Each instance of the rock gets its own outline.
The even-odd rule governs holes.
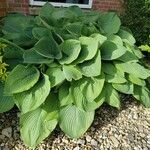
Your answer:
[[[86,137],[86,141],[89,142],[90,142],[92,138],[88,135]]]
[[[133,115],[133,119],[137,120],[138,119],[138,115],[136,113]]]
[[[66,143],[67,144],[68,144],[68,140],[64,139],[62,139],[62,142]]]
[[[80,148],[78,146],[73,149],[74,150],[80,150]]]
[[[114,147],[118,147],[119,143],[119,141],[113,136],[111,136],[110,139],[114,145]]]
[[[77,141],[77,145],[78,144],[84,145],[85,144],[85,140],[78,139],[80,140]]]
[[[2,130],[2,135],[3,135],[9,138],[12,136],[12,129],[13,128],[9,127],[7,128],[6,128]]]
[[[98,142],[93,139],[91,141],[91,145],[96,146],[98,145]]]
[[[134,147],[134,150],[139,150],[139,148],[138,147]]]
[[[134,142],[134,136],[132,134],[128,134],[128,139],[132,142]]]
[[[3,146],[3,150],[11,150],[7,147],[9,146],[5,146],[4,148]]]

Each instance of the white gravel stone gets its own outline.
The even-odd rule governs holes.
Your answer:
[[[80,150],[80,148],[78,146],[73,149],[74,150]]]
[[[79,139],[77,142],[77,144],[81,144],[81,145],[85,144],[85,140],[83,140]]]
[[[90,142],[92,138],[88,135],[86,137],[86,141],[89,142]]]
[[[91,141],[91,145],[96,146],[98,145],[98,142],[96,140],[92,139]]]
[[[6,128],[2,130],[2,135],[3,135],[9,138],[12,136],[12,129],[13,128],[9,127],[7,128]]]
[[[118,147],[119,143],[119,141],[113,136],[111,136],[110,139],[114,145],[114,147]]]

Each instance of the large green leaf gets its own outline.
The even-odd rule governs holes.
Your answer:
[[[120,83],[122,84],[114,83],[112,84],[115,89],[120,92],[127,94],[133,94],[133,84],[131,82],[127,82],[125,83]]]
[[[103,72],[110,75],[113,75],[117,73],[117,70],[113,63],[106,62],[108,63],[104,62],[103,61],[102,66]]]
[[[145,81],[135,76],[136,75],[129,74],[129,80],[134,84],[141,86],[145,86],[146,85]]]
[[[89,128],[92,123],[94,118],[94,113],[95,115],[94,111],[88,112],[81,110],[75,106],[73,105],[69,105],[65,107],[61,109],[60,108],[59,119],[59,123],[60,127],[69,137],[73,138],[77,138],[84,134],[88,128]]]
[[[150,108],[150,92],[146,87],[142,87],[140,86],[134,85],[134,92],[133,96],[138,100],[142,102],[145,107]]]
[[[53,59],[48,58],[41,55],[36,52],[35,49],[32,49],[25,51],[23,57],[24,59],[24,63],[33,64],[41,64],[46,63],[46,64],[54,62],[53,61]]]
[[[59,60],[60,64],[69,64],[75,60],[76,60],[80,52],[81,48],[80,41],[71,39],[69,40],[67,40],[60,45],[60,48],[63,53],[63,55],[62,59]]]
[[[83,25],[82,26],[81,22],[74,22],[76,23],[67,24],[69,25],[65,26],[66,30],[71,34],[75,34],[77,36],[81,36],[81,33]]]
[[[55,7],[49,3],[47,3],[49,2],[45,3],[45,5],[40,9],[39,16],[43,17],[48,20],[50,18],[51,14],[55,9]]]
[[[23,55],[24,51],[18,48],[11,45],[8,45],[8,46],[4,48],[4,53],[3,57],[6,63],[9,64],[9,69],[11,70],[19,64],[23,62]]]
[[[48,71],[47,69],[46,73],[49,77],[49,79],[51,83],[51,87],[52,87],[56,86],[62,83],[65,79],[65,77],[63,72],[61,68],[62,67],[50,67],[52,68],[48,68]]]
[[[50,91],[50,86],[49,77],[47,75],[43,75],[40,79],[34,86],[35,87],[33,87],[27,91],[26,91],[19,93],[13,95],[15,100],[15,102],[18,107],[21,111],[22,114],[26,113],[30,111],[34,110],[40,106],[45,101],[47,96],[49,95]]]
[[[58,8],[57,11],[53,11],[51,15],[53,19],[54,17],[56,21],[57,20],[60,20],[65,18],[66,19],[73,19],[75,16],[75,14],[71,11],[69,9],[63,8]]]
[[[106,34],[113,34],[117,33],[120,28],[121,22],[119,18],[116,13],[112,12],[111,12],[101,15],[99,21],[98,19],[98,23],[101,30],[102,28],[102,31]]]
[[[55,59],[53,58],[57,59],[59,59],[63,56],[62,55],[58,45],[55,40],[54,40],[52,36],[46,36],[48,37],[44,37],[39,40],[34,47],[34,48],[36,51],[36,52],[45,57]]]
[[[120,77],[124,78],[124,72],[120,70],[117,70],[116,66],[112,63],[109,62],[105,63],[107,62],[103,62],[102,65],[102,70],[105,74],[110,75],[110,77],[111,79],[111,76],[116,77],[116,76],[120,76]]]
[[[18,45],[23,46],[28,46],[34,44],[35,41],[32,35],[32,28],[33,28],[35,24],[34,21],[34,17],[28,16],[28,17],[21,14],[11,14],[6,17],[5,17],[4,21],[4,25],[2,29],[3,33],[4,33],[5,37],[6,38],[11,40]]]
[[[101,52],[101,56],[103,60],[112,60],[116,59],[120,57],[124,54],[125,54],[126,50],[127,49],[123,46],[118,45],[111,41],[108,41],[104,42],[100,48]]]
[[[7,78],[5,85],[4,93],[8,95],[15,93],[23,92],[24,91],[28,90],[36,84],[36,83],[39,79],[40,74],[38,70],[33,66],[26,66],[22,65],[18,65],[12,70],[14,71],[11,71]]]
[[[134,45],[136,41],[135,40],[135,39],[132,34],[127,31],[126,31],[122,29],[121,28],[117,34],[121,37],[123,41],[128,43]]]
[[[107,37],[102,35],[103,34],[95,33],[91,35],[91,37],[98,41],[99,45],[99,48],[107,39]]]
[[[38,40],[40,40],[42,37],[47,36],[51,36],[51,31],[46,28],[42,27],[35,27],[32,29],[32,33],[34,37]]]
[[[105,81],[109,83],[125,83],[127,81],[124,76],[121,75],[116,73],[115,75],[111,75],[107,74],[105,76]]]
[[[0,113],[2,113],[8,111],[12,108],[13,108],[14,104],[14,101],[12,96],[4,96],[3,89],[4,91],[4,87],[2,83],[0,81]]]
[[[81,63],[87,60],[89,60],[93,58],[96,54],[98,49],[98,41],[91,37],[80,37],[79,39],[81,43],[81,51],[78,58],[73,62],[74,64],[77,63]]]
[[[59,102],[61,107],[64,106],[68,105],[73,103],[72,93],[70,87],[70,83],[66,82],[64,83],[63,84],[59,89]]]
[[[81,79],[78,81],[72,83],[71,86],[71,90],[73,97],[74,102],[77,107],[83,109],[83,110],[87,110],[87,106],[93,102],[96,97],[99,97],[97,96],[101,93],[104,83],[104,75],[102,74],[103,75],[93,78],[87,78]]]
[[[63,65],[63,72],[65,77],[68,81],[72,81],[72,79],[76,80],[80,80],[78,79],[82,78],[82,74],[79,68],[75,66],[71,65],[66,66],[68,65]]]
[[[126,53],[117,59],[119,60],[126,63],[127,62],[138,62],[138,57],[137,59],[136,55],[129,51],[126,51]]]
[[[91,60],[86,61],[81,64],[79,64],[79,68],[81,69],[83,75],[87,76],[88,77],[97,76],[101,74],[101,59],[100,52],[99,50],[95,57]]]
[[[114,43],[118,45],[123,46],[123,42],[121,38],[119,36],[112,34],[114,35],[108,35],[107,38],[108,40],[113,42]]]
[[[132,63],[128,62],[124,63],[120,62],[116,62],[115,65],[120,71],[128,73],[133,75],[139,78],[144,79],[148,78],[150,75],[150,70],[147,69],[140,65],[141,64],[136,63],[132,62],[134,63],[130,62]]]
[[[20,128],[21,136],[21,137],[26,144],[31,147],[34,148],[44,140],[55,128],[57,124],[58,114],[58,107],[56,107],[57,97],[56,95],[52,95],[47,98],[46,103],[42,106],[38,108],[37,109],[22,115],[21,114],[20,122],[21,130]]]
[[[103,91],[105,95],[105,102],[109,104],[111,106],[118,108],[120,108],[120,100],[118,92],[113,88],[111,84],[106,83],[103,89],[105,90]],[[103,94],[102,97],[103,99]]]

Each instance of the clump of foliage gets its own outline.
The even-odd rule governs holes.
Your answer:
[[[119,109],[121,101],[119,96],[119,92],[132,95],[146,107],[150,107],[150,70],[144,67],[140,60],[143,56],[141,52],[135,45],[135,40],[131,33],[121,26],[120,18],[114,13],[84,12],[79,8],[75,6],[56,9],[47,2],[41,10],[38,16],[34,17],[21,15],[20,14],[7,16],[2,30],[4,34],[0,41],[8,45],[4,49],[3,57],[5,62],[9,64],[9,74],[5,82],[5,85],[1,84],[0,112],[8,111],[15,103],[21,112],[20,121],[20,130],[23,141],[28,145],[33,148],[49,135],[55,128],[57,124],[70,138],[77,138],[84,134],[93,122],[95,111],[98,108],[104,103]]]
[[[148,45],[141,45],[139,48],[144,52],[149,52],[150,54],[150,46]]]
[[[7,46],[4,44],[0,43],[0,81],[5,81],[8,74],[7,70],[8,64],[7,65],[4,61],[3,63],[3,49]]]
[[[147,44],[149,43],[150,27],[150,0],[126,0],[124,1],[125,5],[125,13],[122,18],[122,22],[124,26],[128,27],[132,30],[133,34],[136,39],[138,46],[142,45],[143,44]]]

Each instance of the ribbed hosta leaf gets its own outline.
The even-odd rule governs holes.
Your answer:
[[[93,58],[96,54],[98,49],[98,41],[91,37],[80,37],[79,39],[81,43],[81,51],[78,58],[73,62],[74,64],[79,63],[81,63],[87,60],[89,60]]]
[[[134,45],[136,41],[135,40],[135,39],[132,34],[127,31],[126,31],[122,29],[121,28],[117,34],[122,38],[123,42],[124,41],[133,45]]]
[[[131,74],[129,74],[129,80],[134,84],[141,86],[145,86],[146,85],[145,81]]]
[[[78,81],[72,83],[71,86],[71,90],[74,102],[77,107],[81,109],[85,110],[89,109],[86,107],[91,104],[93,105],[92,103],[96,97],[99,97],[97,96],[101,93],[104,83],[104,75],[102,74],[103,75],[93,78],[87,78],[81,79]]]
[[[57,86],[58,85],[62,83],[65,79],[65,77],[62,70],[61,71],[61,67],[50,67],[52,68],[48,68],[48,71],[47,69],[46,73],[49,77],[49,79],[51,83],[51,87]]]
[[[109,13],[107,13],[103,15],[101,15],[99,21],[98,19],[98,23],[100,27],[101,28],[103,28],[101,29],[105,32],[103,33],[109,34],[113,34],[117,33],[120,28],[121,22],[119,18],[116,14],[117,13],[111,12]]]
[[[133,84],[131,82],[128,82],[124,83],[120,83],[122,84],[114,83],[112,84],[114,88],[118,91],[122,93],[129,94],[133,94]]]
[[[142,103],[145,107],[150,108],[150,91],[145,87],[143,87],[135,85],[134,88],[134,92],[133,96],[138,100],[141,102],[142,102]]]
[[[48,58],[44,57],[39,54],[33,49],[25,51],[23,57],[24,59],[24,63],[35,64],[40,64],[47,63],[48,64],[53,62],[53,59]]]
[[[127,49],[123,46],[118,45],[111,41],[108,41],[104,42],[100,48],[101,52],[101,56],[103,60],[112,60],[116,59],[120,57],[124,54],[125,54],[126,50]]]
[[[150,70],[147,69],[140,65],[141,64],[135,63],[125,63],[118,62],[114,64],[116,65],[114,66],[118,67],[116,68],[123,72],[125,72],[131,74],[132,74],[137,77],[142,79],[146,79],[146,78],[150,77]]]
[[[41,143],[55,128],[57,124],[58,116],[58,100],[56,95],[54,94],[50,94],[45,103],[45,104],[38,108],[32,111],[25,114],[21,115],[20,121],[21,131],[21,136],[24,143],[33,148],[35,148],[36,145]]]
[[[58,45],[54,39],[52,38],[54,37],[48,36],[46,37],[44,37],[39,40],[35,45],[34,48],[36,52],[45,57],[55,59],[53,58],[57,59],[60,59],[62,56],[61,52]]]
[[[81,69],[83,75],[87,76],[88,77],[97,76],[101,74],[101,61],[100,50],[92,60],[86,61],[81,64],[79,64],[79,68]]]
[[[71,96],[73,96],[70,88],[70,84],[67,82],[63,83],[63,84],[59,89],[59,100],[61,108],[63,106],[65,106],[73,103],[73,97]]]
[[[38,80],[40,75],[39,71],[33,66],[27,66],[21,65],[17,65],[9,75],[6,81],[5,86],[4,93],[9,95],[10,94],[22,92],[28,90],[35,85],[35,84]]]
[[[27,91],[25,91],[21,93],[14,94],[14,96],[15,102],[19,109],[21,110],[22,114],[23,114],[36,109],[37,108],[43,103],[50,92],[50,84],[49,77],[47,75],[43,75],[40,79],[34,86],[35,87],[33,87]]]
[[[8,111],[12,108],[13,108],[14,104],[14,101],[12,96],[4,96],[3,89],[4,91],[4,87],[2,83],[0,81],[0,113],[2,113]]]
[[[63,65],[63,72],[65,77],[68,81],[72,81],[72,79],[76,80],[80,80],[78,79],[82,78],[82,74],[79,68],[75,66],[71,65],[66,66],[68,65]]]
[[[102,99],[102,101],[104,97],[102,96],[105,95],[105,102],[106,102],[111,106],[118,108],[120,108],[120,98],[118,92],[113,88],[111,84],[105,83],[103,90],[101,94],[103,95],[101,96],[100,94],[100,96]]]
[[[91,37],[98,41],[99,45],[99,48],[107,39],[107,37],[102,35],[98,33],[95,33],[91,35]]]
[[[61,59],[58,61],[62,64],[69,64],[75,60],[76,60],[76,59],[78,56],[80,52],[81,48],[80,41],[76,40],[75,40],[69,39],[71,40],[67,40],[60,45],[60,48],[64,55],[63,55],[62,59]]]
[[[77,138],[84,134],[88,128],[89,128],[93,121],[94,117],[94,111],[88,112],[84,112],[86,111],[81,110],[75,106],[73,105],[69,105],[67,106],[62,108],[60,111],[59,115],[60,115],[59,119],[59,123],[60,127],[69,137],[73,138]]]
[[[33,27],[32,33],[34,37],[38,40],[39,40],[43,37],[46,36],[51,36],[51,34],[50,30],[47,29],[43,27],[35,27],[34,29]]]
[[[124,76],[122,76],[118,74],[112,75],[106,74],[105,77],[106,82],[111,83],[125,83],[127,81]]]

